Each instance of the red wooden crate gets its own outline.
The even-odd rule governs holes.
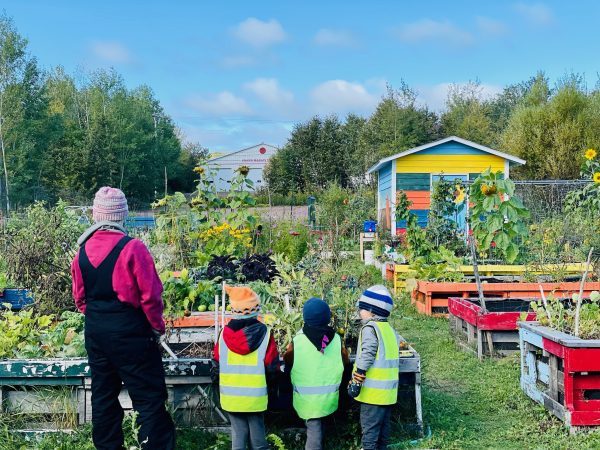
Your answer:
[[[600,425],[600,340],[584,340],[540,325],[536,322],[520,322],[521,370],[521,385],[526,394],[539,403],[545,406],[548,410],[561,419],[571,428]]]
[[[471,299],[452,297],[448,299],[449,320],[450,328],[459,345],[467,350],[474,351],[481,360],[485,356],[505,356],[519,350],[519,337],[517,324],[523,312],[527,312],[527,320],[535,320],[535,313],[529,312],[531,299],[486,299],[487,312],[483,312],[478,299]]]

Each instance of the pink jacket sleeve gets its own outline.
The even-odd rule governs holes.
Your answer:
[[[86,305],[85,300],[85,292],[83,280],[81,272],[79,265],[79,250],[75,256],[73,260],[71,265],[72,285],[72,293],[76,306],[81,313],[85,314]]]
[[[145,245],[140,240],[133,240],[127,246],[132,246],[128,263],[137,287],[139,294],[140,305],[152,327],[161,333],[165,333],[165,323],[163,317],[164,304],[162,298],[163,286],[155,267],[153,259]]]

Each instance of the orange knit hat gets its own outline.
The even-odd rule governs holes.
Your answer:
[[[225,285],[225,290],[229,297],[229,302],[233,313],[239,315],[251,315],[260,311],[260,298],[251,288],[244,286],[237,287]]]

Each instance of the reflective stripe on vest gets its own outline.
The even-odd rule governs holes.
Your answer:
[[[291,378],[293,386],[293,405],[300,418],[307,420],[328,416],[337,410],[339,398],[339,390],[344,368],[341,353],[341,340],[337,333],[322,354],[303,333],[299,333],[294,339],[294,360],[291,372]]]
[[[380,405],[388,405],[397,403],[397,394],[399,375],[399,337],[388,322],[381,322],[373,321],[368,324],[372,325],[377,335],[378,341],[378,348],[375,360],[372,366],[367,371],[365,381],[362,386],[360,393],[356,400],[364,403]],[[358,344],[359,354],[362,346],[362,332]]]
[[[220,372],[219,382],[221,407],[227,412],[261,412],[267,409],[268,400],[264,361],[270,337],[270,329],[266,334],[257,350],[246,355],[241,355],[229,350],[221,333],[219,340]]]

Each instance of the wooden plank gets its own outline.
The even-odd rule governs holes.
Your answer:
[[[549,395],[553,400],[558,401],[558,358],[554,355],[550,355],[549,360],[550,379],[549,388]]]
[[[494,343],[512,343],[519,344],[519,335],[517,331],[489,331],[490,334]]]
[[[550,370],[549,365],[543,362],[538,360],[537,362],[536,360],[537,381],[538,381],[544,384],[549,385],[550,381]]]

